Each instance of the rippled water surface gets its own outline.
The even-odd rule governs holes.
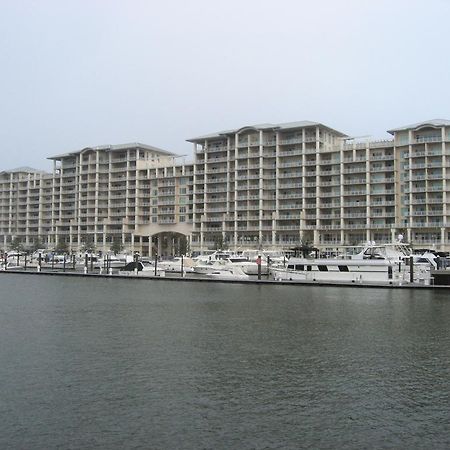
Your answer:
[[[450,291],[407,290],[241,285],[140,280],[91,279],[4,274],[0,276],[0,448],[28,449],[125,448],[179,449],[352,448],[450,448]]]

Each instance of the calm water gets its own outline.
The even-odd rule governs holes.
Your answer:
[[[406,449],[449,448],[450,444],[450,292],[278,286],[252,286],[177,282],[71,278],[4,274],[0,276],[0,449],[145,448],[158,449],[385,448]]]

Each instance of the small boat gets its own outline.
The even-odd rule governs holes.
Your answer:
[[[119,270],[118,274],[124,276],[130,276],[151,277],[155,276],[155,266],[152,262],[148,261],[138,261],[137,263],[133,261],[129,263],[121,270]],[[163,277],[165,276],[165,270],[157,266],[156,269],[156,276]]]
[[[17,262],[9,261],[7,263],[5,268],[5,266],[4,261],[2,261],[0,266],[0,270],[2,271],[15,270],[19,270],[24,268],[24,265],[17,265]]]
[[[230,266],[240,267],[245,274],[250,275],[258,275],[258,264],[256,260],[252,261],[233,258],[229,258],[227,261]],[[268,267],[267,262],[261,260],[261,273],[267,275],[268,273]]]
[[[205,274],[209,278],[229,280],[241,280],[250,279],[249,275],[245,274],[240,267],[225,267],[221,269],[217,269]]]
[[[169,272],[174,273],[179,273],[183,270],[184,273],[189,273],[194,272],[193,265],[194,267],[194,261],[190,258],[186,257],[180,258],[182,257],[176,257],[169,260],[158,261],[158,266],[165,270],[168,274]]]
[[[197,261],[197,262],[193,267],[193,272],[199,274],[208,274],[218,270],[226,269],[227,263],[225,260],[201,260],[201,259]]]
[[[127,260],[126,256],[120,258],[114,255],[106,255],[100,258],[99,257],[98,263],[99,267],[104,268],[108,267],[109,268],[120,268],[118,269],[124,268],[128,261]]]

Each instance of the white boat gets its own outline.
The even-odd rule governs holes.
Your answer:
[[[241,270],[243,269],[237,267],[225,267],[221,269],[217,269],[205,274],[207,277],[216,279],[233,280],[243,280],[251,278]]]
[[[11,261],[7,261],[6,268],[4,261],[1,261],[0,269],[1,271],[14,270],[19,270],[24,268],[24,265],[17,265],[17,262]]]
[[[434,255],[430,254],[414,257],[406,244],[375,245],[370,243],[360,252],[348,258],[305,258],[291,257],[283,268],[275,267],[270,270],[275,280],[299,281],[348,282],[397,282],[409,281],[410,271],[409,258],[413,256],[413,265],[414,281],[429,284],[431,277],[431,268],[435,266]]]
[[[118,269],[124,268],[125,265],[132,260],[132,257],[128,257],[128,261],[126,256],[121,257],[123,258],[118,257],[115,255],[106,255],[98,259],[98,266],[101,268],[120,268]]]
[[[137,261],[137,267],[135,261],[129,263],[121,270],[119,270],[118,274],[124,276],[129,276],[150,277],[155,276],[155,267],[153,263],[149,261]],[[157,266],[156,269],[156,276],[163,277],[165,276],[165,270]]]
[[[206,260],[206,261],[199,259],[201,260],[197,260],[196,264],[192,268],[194,273],[201,274],[208,274],[218,270],[221,270],[227,268],[227,261],[225,260]]]
[[[184,273],[189,273],[194,272],[193,267],[195,262],[190,258],[186,257],[180,258],[182,257],[176,257],[169,260],[158,261],[158,266],[165,270],[168,274],[170,272],[175,273],[179,273],[183,270]]]
[[[233,257],[226,260],[228,265],[241,268],[244,273],[248,275],[258,275],[258,265],[257,260],[253,261],[238,259]],[[266,261],[261,258],[261,273],[266,275],[268,272],[268,266]]]

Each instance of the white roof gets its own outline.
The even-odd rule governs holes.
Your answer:
[[[245,131],[246,129],[263,130],[285,130],[301,128],[312,126],[320,126],[332,131],[342,137],[348,137],[345,134],[331,128],[321,123],[309,121],[299,121],[295,122],[292,122],[276,124],[267,123],[245,126],[237,129],[229,130],[222,131],[201,136],[193,138],[186,140],[189,142],[196,142],[203,141],[208,139],[221,138],[226,137],[224,136],[235,134],[241,131]]]
[[[450,126],[450,121],[445,119],[433,119],[426,121],[417,123],[401,127],[388,130],[388,133],[393,134],[399,131],[414,130],[426,127],[435,127]]]
[[[38,170],[30,167],[24,166],[23,167],[19,167],[14,169],[1,171],[0,173],[18,173],[37,174],[44,174],[48,173],[42,170]]]
[[[49,159],[54,159],[58,160],[62,158],[71,156],[75,156],[85,151],[90,150],[96,151],[100,150],[105,151],[121,151],[129,149],[135,149],[137,148],[147,150],[169,156],[180,156],[176,154],[150,145],[139,143],[128,143],[126,144],[108,145],[104,145],[89,147],[87,147],[81,150],[66,153],[46,158]]]

